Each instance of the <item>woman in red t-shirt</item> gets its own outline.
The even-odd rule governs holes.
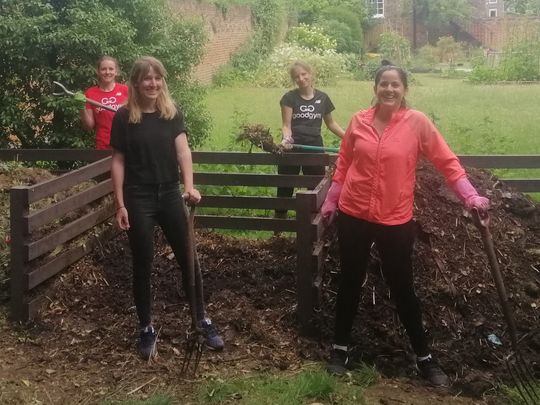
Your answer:
[[[128,93],[127,85],[116,83],[116,78],[119,71],[118,61],[114,58],[109,56],[103,56],[98,60],[96,71],[98,80],[98,84],[87,89],[84,94],[86,98],[117,109],[127,101]],[[110,133],[114,112],[86,103],[85,108],[81,113],[81,120],[84,127],[90,130],[95,130],[95,145],[96,149],[110,149]]]

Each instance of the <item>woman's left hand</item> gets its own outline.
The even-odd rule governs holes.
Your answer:
[[[195,188],[188,190],[184,191],[183,195],[182,195],[184,199],[187,203],[193,204],[197,204],[201,201],[201,196],[200,192],[196,189]]]

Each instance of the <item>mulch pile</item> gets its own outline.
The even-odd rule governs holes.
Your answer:
[[[268,369],[294,370],[307,360],[323,361],[331,344],[335,301],[339,274],[336,246],[332,246],[326,263],[321,302],[315,317],[318,333],[310,337],[299,337],[296,318],[295,277],[296,256],[294,240],[280,237],[259,241],[233,238],[210,232],[198,232],[198,252],[204,271],[205,292],[208,312],[224,336],[227,346],[223,353],[204,353],[200,371],[205,376],[220,376]],[[473,395],[481,395],[500,379],[509,380],[502,358],[511,351],[508,333],[479,233],[457,200],[447,188],[442,177],[427,164],[419,167],[415,209],[418,226],[418,238],[415,249],[415,283],[424,311],[424,320],[437,355],[454,382],[454,389]],[[120,389],[134,378],[141,362],[135,357],[136,318],[131,295],[130,253],[125,236],[120,236],[89,256],[58,278],[49,289],[50,303],[38,321],[27,331],[40,346],[42,361],[57,372],[64,370],[67,378],[73,379],[77,369],[95,370],[95,384],[110,385],[111,380]],[[540,298],[540,209],[528,197],[510,190],[487,172],[470,169],[470,178],[480,191],[491,199],[491,228],[510,301],[514,309],[522,348],[531,367],[540,374],[540,335],[538,331]],[[388,376],[411,376],[413,368],[408,343],[380,274],[377,254],[375,249],[354,328],[355,359],[375,364],[380,372]],[[163,371],[165,381],[178,381],[184,335],[189,326],[189,312],[171,251],[157,231],[153,283],[155,325],[159,328],[159,360],[150,366]],[[489,335],[494,335],[502,344],[490,343]]]

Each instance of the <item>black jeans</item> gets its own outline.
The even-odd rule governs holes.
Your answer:
[[[381,258],[383,275],[390,289],[391,295],[396,304],[398,314],[409,336],[413,350],[419,357],[429,354],[427,339],[422,323],[422,315],[420,305],[415,293],[413,284],[412,255],[415,236],[415,224],[412,220],[404,224],[392,226],[372,223],[338,212],[337,227],[340,252],[341,274],[336,306],[335,343],[339,345],[348,345],[350,340],[350,334],[359,303],[362,283],[364,279],[370,254],[371,245],[374,241]]]
[[[165,184],[143,185],[129,185],[124,187],[124,198],[129,220],[130,228],[127,232],[133,260],[133,293],[138,316],[141,328],[151,324],[151,284],[150,280],[154,255],[154,228],[156,224],[160,226],[175,255],[178,264],[182,272],[182,280],[187,297],[191,301],[191,293],[189,287],[189,278],[187,258],[187,248],[188,220],[178,182]],[[195,277],[195,293],[197,316],[199,320],[204,318],[204,307],[202,287],[202,279],[200,271],[196,266]]]

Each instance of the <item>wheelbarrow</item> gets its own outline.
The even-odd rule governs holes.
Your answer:
[[[70,91],[62,84],[56,81],[53,81],[53,84],[57,86],[62,90],[60,91],[51,93],[55,96],[66,96],[75,97],[75,93]],[[117,110],[111,106],[105,105],[94,100],[86,97],[84,97],[85,101],[90,104],[95,106],[112,112],[116,112]]]
[[[488,260],[491,273],[495,283],[503,314],[507,324],[512,348],[512,352],[505,358],[506,367],[521,397],[526,405],[531,405],[540,404],[540,399],[539,386],[532,372],[524,359],[520,350],[519,343],[514,315],[508,299],[504,283],[496,255],[492,236],[489,227],[490,219],[487,212],[481,212],[474,208],[471,213],[473,222],[480,232],[483,244]]]

